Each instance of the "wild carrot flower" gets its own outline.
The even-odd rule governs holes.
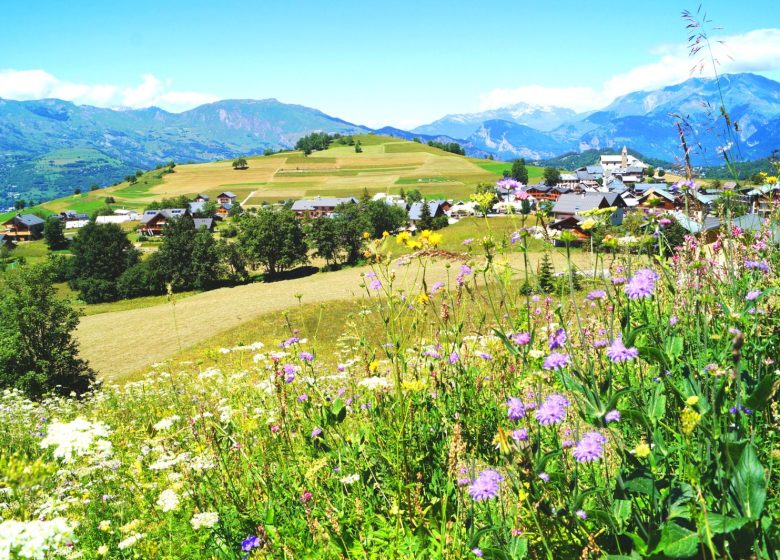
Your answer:
[[[544,359],[543,366],[544,369],[553,370],[558,370],[563,368],[570,363],[570,359],[568,355],[560,353],[554,352]]]
[[[563,395],[554,394],[547,397],[535,412],[535,418],[541,425],[546,426],[553,424],[557,424],[563,421],[566,415],[566,408],[570,403]]]
[[[638,349],[634,348],[628,348],[623,344],[621,335],[618,338],[614,340],[606,352],[608,356],[613,363],[618,363],[632,360],[638,356]]]
[[[511,420],[518,420],[524,417],[526,412],[524,404],[521,399],[514,397],[510,397],[507,402],[508,412],[508,418]]]
[[[469,495],[476,501],[484,501],[495,498],[498,494],[500,489],[499,483],[504,479],[497,471],[490,469],[482,471],[471,484],[468,489]]]
[[[596,431],[592,431],[584,434],[580,441],[574,447],[572,454],[577,461],[582,463],[595,461],[601,458],[604,452],[603,445],[608,440],[602,434]]]
[[[658,279],[658,275],[650,269],[640,269],[633,276],[625,287],[625,294],[631,299],[640,299],[650,297],[653,293],[655,289],[655,284]]]

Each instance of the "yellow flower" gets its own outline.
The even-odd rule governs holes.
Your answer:
[[[412,240],[410,240],[406,242],[406,246],[411,249],[418,249],[422,248],[422,244],[418,241]]]
[[[389,235],[390,235],[388,231],[383,231],[382,237],[385,238],[389,237]]]
[[[425,387],[425,383],[421,380],[413,380],[407,381],[402,382],[402,389],[413,392],[420,391]]]
[[[379,361],[377,360],[373,360],[369,365],[369,371],[372,372],[376,372],[379,366]]]
[[[581,229],[586,231],[594,227],[598,223],[595,219],[590,218],[580,223],[580,227]]]
[[[686,405],[690,406],[694,406],[698,403],[699,399],[699,397],[694,395],[689,397],[686,400]]]
[[[648,444],[644,442],[640,442],[634,449],[634,453],[637,458],[645,458],[649,456],[651,452],[651,450]]]
[[[401,245],[405,243],[410,239],[411,235],[408,231],[403,231],[397,235],[396,240],[399,245]]]
[[[107,545],[103,544],[98,547],[97,551],[96,551],[99,556],[105,556],[109,552],[109,548]]]
[[[681,413],[681,418],[682,430],[685,435],[690,435],[694,430],[697,426],[701,419],[701,414],[691,409],[687,408]]]
[[[438,233],[433,233],[428,237],[428,242],[430,246],[434,247],[438,246],[441,242],[443,238],[442,234]]]
[[[99,523],[98,527],[100,531],[106,532],[110,530],[111,522],[110,520],[103,520]]]
[[[426,293],[422,293],[417,296],[417,303],[421,305],[426,305],[429,301],[429,297]]]
[[[363,239],[369,239],[370,237],[370,233],[366,231],[364,231],[362,235],[363,237]]]

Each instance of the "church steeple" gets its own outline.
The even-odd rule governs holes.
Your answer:
[[[624,146],[621,153],[621,163],[623,168],[627,168],[628,166],[628,155],[627,148],[624,144]]]

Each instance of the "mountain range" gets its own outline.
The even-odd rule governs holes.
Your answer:
[[[673,162],[681,156],[675,114],[688,121],[687,137],[695,163],[714,165],[722,163],[717,149],[727,143],[718,122],[721,100],[739,126],[738,154],[743,160],[765,157],[780,146],[780,83],[755,74],[723,75],[720,82],[700,77],[653,91],[638,91],[618,98],[601,110],[581,114],[565,108],[519,104],[480,113],[450,115],[409,131],[389,127],[373,130],[300,105],[285,104],[275,100],[227,100],[203,105],[179,114],[156,108],[121,110],[83,106],[56,99],[17,101],[0,99],[0,206],[18,196],[39,201],[96,185],[110,184],[139,169],[148,169],[166,161],[199,162],[263,153],[266,149],[290,149],[299,137],[314,131],[348,134],[374,132],[403,138],[461,142],[469,155],[502,159],[524,158],[540,160],[592,149],[618,149],[625,145],[645,156]]]

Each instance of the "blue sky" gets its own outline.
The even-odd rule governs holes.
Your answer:
[[[525,2],[516,0],[488,2],[406,0],[309,2],[303,1],[162,0],[108,1],[29,0],[5,3],[0,19],[0,98],[27,99],[54,96],[94,105],[143,107],[154,104],[170,110],[183,110],[215,99],[275,97],[281,101],[308,105],[353,122],[375,126],[388,124],[410,128],[450,113],[479,111],[519,101],[567,106],[583,110],[602,106],[617,95],[685,80],[693,63],[685,53],[686,32],[679,12],[696,6],[661,0],[652,2],[572,1]],[[725,37],[733,61],[721,54],[723,71],[753,71],[780,80],[780,34],[773,1],[750,1],[750,10],[734,1],[710,2],[705,6],[716,36]]]

